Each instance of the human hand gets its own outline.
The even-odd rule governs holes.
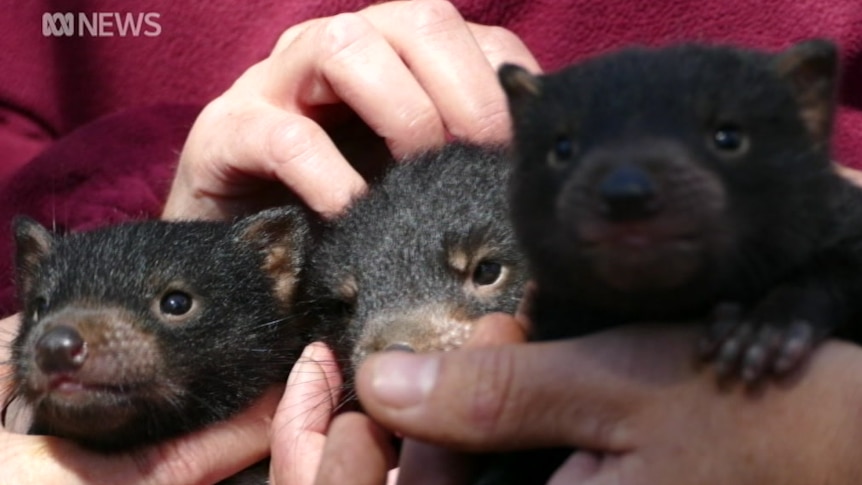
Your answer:
[[[26,484],[103,485],[156,485],[211,484],[236,473],[264,458],[269,450],[267,437],[273,412],[278,398],[278,392],[269,392],[253,406],[230,420],[180,438],[132,452],[107,455],[86,450],[69,441],[53,437],[17,434],[0,427],[0,461],[3,471],[3,483]],[[0,347],[0,361],[4,367],[3,374],[11,377],[10,354],[10,341],[17,330],[18,315],[0,320],[0,337],[5,341]],[[0,388],[0,402],[6,402],[12,389],[8,377]],[[14,420],[15,416],[6,416],[7,421]]]
[[[340,142],[346,138],[360,138],[353,148],[379,160],[368,127],[395,158],[442,143],[448,134],[479,142],[503,142],[509,138],[509,119],[505,99],[494,69],[503,62],[514,62],[539,72],[536,61],[517,37],[502,28],[467,23],[450,3],[442,0],[415,0],[378,3],[357,12],[308,21],[285,30],[269,57],[248,69],[227,91],[204,109],[193,127],[183,151],[163,217],[227,218],[283,201],[289,189],[315,211],[329,217],[341,211],[365,186],[361,157],[343,156],[352,149]]]
[[[397,471],[388,472],[394,467],[395,453],[391,445],[391,434],[376,426],[360,413],[348,413],[343,415],[333,424],[333,419],[340,406],[342,395],[342,377],[332,351],[324,343],[316,342],[307,346],[291,371],[283,398],[278,406],[272,428],[272,454],[270,472],[270,485],[309,485],[314,483],[325,447],[333,445],[328,440],[331,426],[336,426],[335,435],[346,439],[337,446],[370,454],[363,455],[363,474],[346,477],[338,483],[361,485],[368,476],[383,483],[388,474],[387,483],[394,484],[397,477]],[[360,431],[354,432],[351,416],[358,416]],[[327,463],[326,469],[338,469],[337,465]],[[347,419],[347,428],[341,423]]]
[[[569,447],[589,450],[574,454],[553,477],[551,484],[625,485],[662,484],[763,484],[859,483],[862,473],[855,451],[862,428],[858,407],[862,393],[862,376],[852,370],[862,364],[862,353],[857,346],[831,340],[818,349],[802,373],[753,391],[743,386],[720,387],[713,370],[694,361],[695,344],[702,330],[699,326],[654,326],[624,327],[573,340],[461,350],[443,354],[414,355],[387,353],[370,356],[357,375],[357,390],[366,412],[384,427],[413,438],[461,450],[478,451],[506,451],[516,447]],[[372,451],[329,447],[322,463],[339,463],[339,477],[368,473],[361,459]],[[428,464],[407,483],[458,483],[440,476]],[[318,485],[337,483],[322,465]],[[329,437],[330,443],[347,442],[355,438],[337,435],[334,425]],[[354,424],[351,431],[355,435],[361,428]]]
[[[278,406],[272,425],[270,479],[271,485],[305,485],[313,482],[332,418],[337,410],[342,396],[342,379],[334,354],[324,343],[316,342],[306,347],[292,369],[281,401]]]
[[[392,434],[375,425],[367,416],[353,412],[343,414],[333,419],[341,401],[342,387],[341,374],[332,351],[322,343],[310,344],[292,369],[284,395],[276,413],[273,424],[271,475],[271,485],[309,485],[324,478],[329,483],[350,483],[356,485],[367,483],[395,483],[399,471],[392,469],[397,460],[392,444]],[[508,342],[524,341],[524,332],[520,326],[503,322],[502,326],[479,325],[466,346],[496,345]],[[453,454],[405,440],[400,455],[414,459],[456,466],[460,460]],[[344,468],[339,465],[337,455],[351,460],[354,453],[362,454],[362,466],[355,470],[348,462]],[[320,467],[321,457],[327,455],[325,466]],[[346,476],[339,473],[350,470],[350,474]]]

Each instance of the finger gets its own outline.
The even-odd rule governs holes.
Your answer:
[[[473,465],[476,461],[476,457],[450,451],[440,447],[411,440],[404,440],[401,450],[399,465],[399,484],[416,485],[454,485],[471,483],[470,478],[473,473]]]
[[[314,483],[318,485],[340,485],[349,483],[355,485],[383,485],[386,481],[388,470],[394,466],[396,461],[395,453],[390,444],[391,436],[367,417],[359,413],[352,412],[341,415],[333,421],[317,478]]]
[[[862,186],[862,173],[858,170],[836,164],[835,166],[838,173],[849,180],[853,183],[857,185]]]
[[[432,101],[390,44],[363,16],[356,14],[341,14],[311,26],[294,39],[290,47],[272,59],[272,73],[265,91],[267,97],[275,103],[291,99],[295,105],[281,105],[286,109],[298,108],[307,111],[317,106],[343,102],[356,112],[373,131],[386,140],[391,152],[398,157],[443,143],[445,136],[443,124]]]
[[[535,74],[541,74],[542,70],[538,62],[520,38],[507,29],[497,26],[490,26],[468,23],[468,27],[480,49],[484,54],[490,66],[496,71],[503,63],[510,63],[518,65]]]
[[[1,417],[0,428],[19,433],[26,433],[32,418],[32,409],[24,404],[23,398],[17,397],[10,399],[14,391],[13,378],[13,367],[11,361],[11,354],[12,344],[20,324],[20,314],[15,314],[0,320],[0,361],[0,406],[4,406],[0,412]]]
[[[20,314],[16,314],[0,319],[0,363],[4,364],[8,363],[11,356],[11,345],[14,338],[18,331],[18,327],[20,323]]]
[[[649,404],[651,382],[660,379],[671,382],[691,374],[690,350],[697,333],[693,331],[656,333],[651,340],[637,334],[638,328],[628,328],[574,340],[458,350],[439,354],[418,354],[386,353],[372,356],[360,367],[357,377],[357,391],[365,410],[385,426],[409,437],[468,450],[507,450],[516,443],[520,447],[571,446],[610,450],[625,450],[633,445],[635,416]],[[663,352],[662,365],[643,366],[643,362],[656,360],[651,352]]]
[[[27,405],[25,400],[20,396],[16,396],[7,403],[2,415],[3,420],[2,424],[2,428],[14,433],[26,434],[31,426],[33,417],[33,411],[32,407]],[[3,397],[5,403],[6,396]]]
[[[114,485],[118,484],[151,485],[170,485],[198,483],[214,483],[238,472],[264,458],[268,452],[267,433],[280,391],[267,394],[250,408],[231,419],[190,435],[133,453],[121,454],[99,454],[84,449],[68,441],[51,437],[14,435],[7,433],[0,435],[3,443],[0,447],[0,463],[4,463],[4,477],[27,477],[13,483],[62,483],[66,485]]]
[[[579,451],[573,453],[553,475],[547,485],[598,485],[603,484],[608,485],[621,483],[618,475],[614,475],[613,470],[609,473],[604,470],[610,461],[611,468],[620,461],[615,457],[610,457],[586,451]]]
[[[280,53],[291,46],[296,39],[302,35],[313,25],[326,20],[323,18],[313,18],[294,25],[282,33],[271,51],[271,55]]]
[[[375,5],[359,13],[387,38],[387,40],[404,60],[438,109],[449,132],[456,137],[481,142],[502,142],[508,139],[510,132],[510,123],[505,97],[492,67],[461,15],[451,3],[443,0],[413,0],[409,2],[393,2]]]
[[[273,483],[280,485],[305,485],[313,482],[322,454],[331,417],[335,410],[340,396],[341,377],[332,352],[322,343],[313,343],[306,348],[290,373],[284,396],[279,404],[273,423],[271,473]]]
[[[12,382],[12,376],[11,355],[12,343],[18,331],[18,327],[20,323],[20,314],[16,314],[0,319],[0,405],[6,402],[13,389]],[[4,417],[9,418],[9,415]]]
[[[513,316],[503,313],[492,313],[481,318],[478,322],[471,336],[464,346],[468,348],[471,347],[478,347],[522,342],[525,341],[525,334],[523,328]]]
[[[262,179],[281,183],[303,199],[311,209],[326,217],[334,217],[367,188],[364,180],[341,155],[323,129],[310,119],[300,115],[286,112],[262,102],[244,106],[241,111],[237,111],[231,100],[226,98],[209,104],[196,122],[185,148],[163,215],[167,219],[196,218],[227,219],[247,212],[246,198],[259,196]],[[224,139],[212,140],[208,138],[213,132],[232,133],[232,140],[243,140],[243,143],[229,143]]]

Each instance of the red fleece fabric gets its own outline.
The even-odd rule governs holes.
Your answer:
[[[14,214],[30,214],[46,224],[57,223],[70,231],[131,218],[157,217],[180,146],[196,110],[226,89],[246,68],[267,56],[282,31],[303,20],[359,9],[371,2],[359,0],[276,0],[185,2],[170,0],[76,0],[60,3],[50,0],[11,2],[0,14],[0,173],[0,315],[13,311],[10,220]],[[842,46],[843,82],[835,141],[835,159],[849,166],[862,169],[862,3],[857,0],[699,0],[658,0],[635,2],[628,0],[454,0],[465,19],[507,27],[522,38],[546,70],[554,70],[576,60],[628,44],[658,45],[682,41],[724,42],[776,50],[808,37],[828,37]],[[76,19],[103,15],[109,23],[101,35],[43,36],[43,16],[56,13],[72,13]],[[121,36],[119,26],[130,15],[133,21],[144,21],[138,35]],[[99,117],[117,115],[94,123]]]

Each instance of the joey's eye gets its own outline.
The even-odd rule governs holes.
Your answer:
[[[172,291],[163,296],[160,302],[160,309],[164,314],[175,316],[183,315],[190,311],[192,307],[193,301],[192,297],[188,294],[180,291]]]
[[[554,142],[553,148],[549,154],[549,161],[551,165],[558,166],[566,163],[571,160],[574,155],[575,149],[575,145],[572,139],[566,135],[558,135]]]
[[[748,143],[748,138],[744,131],[737,126],[731,125],[722,125],[712,133],[712,143],[715,148],[721,152],[728,154],[733,154],[740,153],[747,149]]]
[[[499,280],[502,273],[502,267],[500,263],[489,261],[481,261],[476,267],[473,273],[472,278],[475,285],[484,286],[494,284]]]

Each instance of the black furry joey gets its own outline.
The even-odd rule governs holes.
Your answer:
[[[686,320],[714,315],[714,322],[704,340],[703,352],[716,360],[720,372],[752,382],[798,368],[815,344],[837,331],[856,339],[848,320],[858,318],[862,293],[862,194],[835,172],[830,161],[829,143],[835,109],[837,53],[831,41],[808,40],[775,54],[724,46],[680,45],[658,49],[632,48],[601,56],[552,74],[535,77],[517,66],[504,66],[499,73],[513,115],[516,165],[512,178],[512,211],[516,233],[526,252],[538,289],[532,308],[536,340],[580,335],[624,322]]]
[[[249,405],[269,386],[283,382],[305,343],[297,319],[293,317],[294,297],[306,248],[306,224],[299,210],[284,208],[265,211],[233,223],[143,221],[58,237],[28,218],[19,218],[14,226],[17,245],[17,281],[23,307],[22,324],[12,346],[15,391],[33,410],[32,434],[47,434],[71,439],[85,446],[109,452],[125,450],[179,435],[227,418]]]
[[[507,184],[510,168],[503,148],[454,143],[397,163],[371,191],[325,231],[321,244],[315,249],[307,275],[308,293],[324,340],[332,346],[348,376],[369,353],[393,349],[419,352],[456,349],[468,338],[478,317],[493,312],[515,313],[527,278],[524,259],[516,243],[508,215]]]

